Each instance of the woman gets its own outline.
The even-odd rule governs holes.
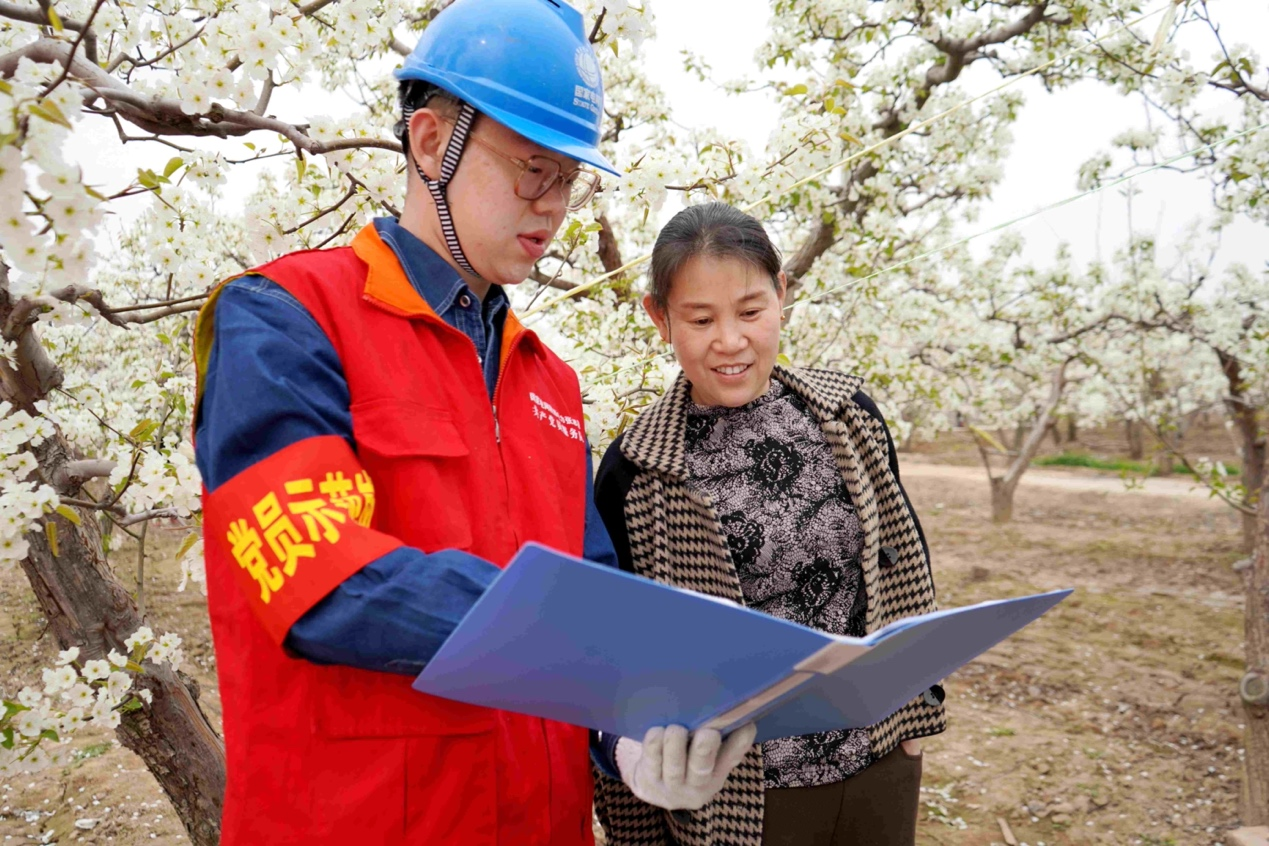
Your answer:
[[[899,481],[895,451],[882,415],[854,375],[776,366],[786,285],[779,254],[759,222],[723,203],[690,207],[676,215],[657,237],[644,306],[683,370],[675,385],[608,448],[596,480],[596,501],[624,569],[656,580],[730,599],[767,613],[835,634],[862,636],[896,619],[935,609],[926,541]],[[918,739],[944,730],[943,691],[936,686],[876,726],[770,741],[753,748],[713,801],[696,811],[669,814],[638,800],[617,775],[627,775],[623,761],[638,760],[639,743],[605,737],[598,747],[597,811],[612,844],[766,844],[899,846],[914,843],[921,768]]]

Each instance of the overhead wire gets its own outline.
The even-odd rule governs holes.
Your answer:
[[[1193,147],[1159,162],[1131,171],[1111,180],[959,239],[910,257],[863,276],[825,290],[809,294],[784,307],[786,312],[804,303],[814,302],[830,295],[861,284],[926,258],[934,256],[1101,192],[1173,165],[1208,150],[1212,150],[1258,132],[1269,129],[1269,122],[1242,131],[1230,134],[1218,140]],[[639,369],[671,354],[667,352],[647,357],[611,373],[604,374],[587,383],[586,388],[595,387],[614,380],[628,372]]]
[[[1009,78],[993,88],[962,101],[942,111],[911,125],[793,183],[741,207],[746,212],[787,195],[793,191],[834,171],[869,155],[964,109],[975,103],[999,93],[1026,79],[1063,62],[1173,7],[1175,0],[1166,0],[1165,5],[1154,11],[1141,15],[1113,30],[1049,60]],[[576,286],[560,296],[530,308],[521,317],[527,318],[550,309],[597,287],[648,261],[652,257],[649,253],[640,256],[583,284]]]

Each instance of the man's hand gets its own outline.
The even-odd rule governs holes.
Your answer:
[[[731,733],[725,742],[717,730],[701,730],[690,736],[682,726],[656,727],[648,730],[642,743],[623,737],[616,746],[616,762],[624,782],[639,799],[655,806],[669,810],[696,810],[704,806],[717,794],[732,771],[743,759],[753,744],[757,729],[751,723]]]

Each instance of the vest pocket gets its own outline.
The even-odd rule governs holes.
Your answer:
[[[351,404],[355,440],[360,460],[373,481],[378,502],[374,527],[398,538],[403,542],[429,553],[448,548],[466,550],[472,546],[471,516],[475,505],[467,501],[471,492],[479,488],[468,444],[447,410],[393,399],[374,399]]]
[[[491,844],[541,842],[526,831],[509,832],[501,830],[504,808],[500,807],[497,786],[499,768],[513,764],[499,757],[494,735],[418,738],[406,741],[405,771],[405,844],[472,844],[483,846]],[[530,770],[516,775],[530,779],[542,778],[543,774]],[[531,835],[520,840],[517,835]]]
[[[313,668],[318,678],[314,688],[314,719],[316,732],[323,737],[343,739],[472,735],[492,732],[496,725],[496,712],[490,709],[432,696],[412,690],[410,677],[337,666]]]
[[[351,405],[355,439],[359,446],[364,446],[381,455],[396,457],[422,456],[443,457],[461,457],[469,454],[469,449],[448,410],[392,399],[376,399],[356,402]]]

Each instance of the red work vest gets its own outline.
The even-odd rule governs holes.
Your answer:
[[[592,786],[585,729],[428,696],[411,690],[409,677],[311,663],[288,656],[280,646],[290,625],[339,582],[400,543],[428,551],[460,548],[503,567],[525,541],[537,541],[580,556],[584,527],[585,450],[580,393],[575,373],[508,315],[493,409],[473,344],[467,336],[443,322],[410,285],[392,250],[367,225],[350,247],[293,254],[254,270],[295,295],[324,330],[340,357],[350,391],[355,452],[339,437],[312,438],[291,446],[228,481],[205,499],[205,541],[209,603],[223,710],[228,776],[222,824],[222,846],[270,844],[419,844],[591,846]],[[214,298],[195,331],[197,359],[204,368],[213,335]]]

